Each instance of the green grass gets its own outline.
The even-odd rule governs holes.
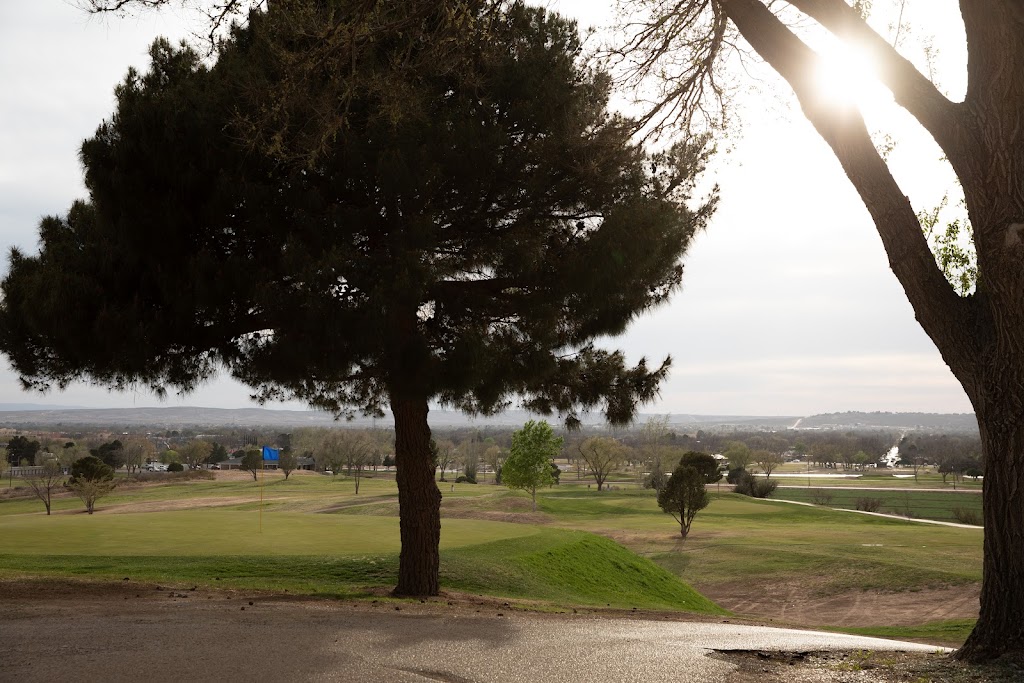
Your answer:
[[[954,620],[936,621],[913,626],[846,627],[826,629],[834,631],[860,635],[898,639],[919,640],[956,647],[963,644],[974,627],[976,620],[970,619],[958,619]]]
[[[349,479],[309,476],[269,482],[263,490],[264,504],[260,515],[259,488],[251,481],[195,481],[119,488],[116,494],[100,501],[98,515],[82,515],[77,499],[63,498],[52,516],[43,515],[38,500],[0,501],[0,577],[68,577],[230,587],[349,597],[395,584],[400,545],[394,480],[364,480],[358,497]],[[441,553],[441,584],[447,589],[568,606],[575,605],[673,609],[721,614],[721,610],[665,569],[611,541],[590,533],[508,522],[447,517],[442,520]],[[522,496],[499,487],[461,485],[445,492],[447,503],[464,511],[505,511]],[[184,509],[161,509],[182,504],[197,506]]]
[[[689,539],[681,541],[676,522],[658,509],[652,492],[625,488],[600,493],[571,481],[538,493],[539,516],[531,515],[528,495],[489,485],[443,485],[441,581],[446,589],[562,604],[713,611],[717,609],[686,586],[725,590],[734,584],[769,587],[783,583],[823,595],[869,589],[914,590],[980,582],[981,530],[949,528],[715,493],[710,506],[697,516]],[[238,586],[343,596],[394,584],[399,546],[395,482],[387,477],[364,479],[357,497],[351,479],[307,475],[266,481],[261,533],[258,524],[259,489],[251,480],[186,482],[119,489],[115,495],[100,501],[98,515],[84,515],[78,499],[59,499],[54,516],[46,517],[38,500],[0,499],[0,574],[7,576],[72,576]],[[155,511],[183,504],[189,509]]]
[[[655,609],[677,609],[695,612],[722,614],[722,610],[664,569],[609,540],[592,534],[549,529],[537,536],[459,548],[442,555],[442,580],[454,589],[524,598],[536,598],[566,604]]]
[[[748,498],[732,494],[712,494],[712,503],[695,518],[690,536],[684,543],[679,537],[677,523],[659,510],[650,491],[617,491],[600,495],[572,489],[545,493],[540,508],[554,517],[559,525],[608,534],[697,587],[756,582],[767,586],[781,581],[807,584],[808,590],[825,595],[852,590],[909,590],[965,584],[981,581],[981,530],[950,528]]]
[[[0,557],[0,576],[84,577],[245,588],[338,596],[360,595],[370,588],[389,587],[397,580],[397,519],[380,517],[321,517],[301,525],[292,515],[266,515],[264,532],[203,534],[196,531],[197,525],[209,521],[206,514],[152,513],[143,528],[138,516],[76,517],[95,527],[63,547],[61,555],[52,554],[52,532],[61,536],[86,527],[64,525],[27,544],[26,531],[34,525],[4,525]],[[558,604],[671,609],[708,613],[724,612],[666,570],[607,539],[592,534],[505,523],[455,519],[442,522],[441,582],[448,589]],[[221,522],[230,530],[236,511],[196,511],[227,518]],[[167,534],[190,529],[184,538],[168,538]]]
[[[56,548],[64,555],[147,555],[160,556],[239,555],[349,555],[397,553],[400,549],[398,519],[389,517],[320,515],[270,511],[263,514],[261,532],[258,512],[218,508],[197,509],[149,513],[129,513],[105,515],[28,515],[0,517],[0,553],[16,553],[20,555],[52,554]],[[536,527],[509,523],[447,518],[442,524],[441,546],[446,548],[536,534]]]
[[[829,507],[848,509],[856,509],[858,498],[872,498],[882,501],[878,512],[939,521],[958,522],[952,509],[959,508],[973,512],[980,520],[982,513],[982,496],[973,492],[892,491],[864,491],[817,487],[813,486],[809,488],[778,488],[772,497],[776,499],[815,503],[815,497],[822,495],[831,496],[831,501],[825,504]]]

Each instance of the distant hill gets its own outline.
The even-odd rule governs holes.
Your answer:
[[[902,429],[944,432],[978,432],[977,419],[973,413],[942,414],[930,413],[855,412],[821,414],[803,418],[796,427],[803,429]]]
[[[349,422],[336,420],[329,412],[249,408],[231,409],[181,406],[173,407],[96,409],[28,404],[0,404],[0,427],[30,428],[89,427],[121,429],[145,427],[165,430],[186,427],[296,428],[306,426],[345,426],[368,427],[375,423],[372,418],[359,417]],[[810,417],[788,416],[748,416],[669,414],[640,414],[636,424],[642,424],[651,418],[667,418],[668,423],[677,430],[779,430],[795,427],[801,429],[907,429],[953,432],[977,432],[977,425],[973,414],[886,413],[846,412],[815,415]],[[457,411],[431,409],[429,423],[436,428],[519,426],[536,416],[521,410],[506,411],[498,416],[471,418]],[[586,428],[603,427],[601,415],[596,413],[582,417]],[[389,426],[394,423],[390,414],[376,421],[377,426]],[[558,418],[546,418],[554,424]]]
[[[82,409],[82,406],[49,405],[30,403],[0,403],[0,411],[17,411],[22,412],[44,410],[69,410]]]

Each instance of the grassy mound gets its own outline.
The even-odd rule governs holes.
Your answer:
[[[458,548],[442,554],[442,583],[454,589],[524,598],[538,598],[556,603],[628,608],[673,609],[715,614],[724,612],[668,571],[606,538],[588,533],[546,529],[538,535]]]

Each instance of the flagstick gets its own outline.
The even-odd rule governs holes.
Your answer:
[[[260,489],[259,521],[259,532],[262,533],[262,519],[263,497],[263,490],[265,466],[265,463],[262,458],[262,452],[261,454]]]

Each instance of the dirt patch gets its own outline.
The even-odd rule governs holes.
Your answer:
[[[95,514],[111,514],[149,512],[161,512],[191,509],[218,507],[228,507],[258,502],[258,499],[226,499],[222,497],[206,497],[204,498],[195,498],[153,501],[105,505],[100,501],[97,505]],[[278,501],[290,501],[288,497],[264,497],[263,502],[267,504]],[[76,510],[69,510],[58,514],[79,514],[84,511]]]
[[[443,499],[441,509],[442,517],[450,518],[471,519],[527,524],[546,524],[551,520],[546,514],[532,511],[532,501],[517,497],[488,495],[480,497]]]
[[[907,626],[942,620],[974,618],[978,617],[980,586],[975,585],[896,592],[854,590],[836,595],[821,596],[805,581],[796,584],[743,582],[705,586],[696,583],[695,587],[720,606],[737,614],[805,626],[831,626],[862,627],[886,625]]]

